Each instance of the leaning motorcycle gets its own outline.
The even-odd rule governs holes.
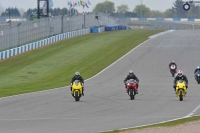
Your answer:
[[[137,88],[137,81],[133,80],[135,79],[131,79],[126,82],[126,86],[127,92],[130,97],[130,100],[134,100],[136,94]]]
[[[176,93],[180,101],[182,101],[185,96],[187,92],[186,86],[186,82],[182,80],[178,80],[180,81],[177,81],[176,86]]]
[[[75,99],[75,101],[79,101],[81,96],[82,96],[83,87],[80,81],[79,80],[75,80],[72,85],[72,95]]]
[[[173,77],[174,77],[175,73],[176,73],[176,69],[177,69],[175,65],[172,64],[170,67],[170,71]]]
[[[195,79],[199,85],[200,83],[200,72],[197,72],[195,75]]]

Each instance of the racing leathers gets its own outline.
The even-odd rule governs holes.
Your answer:
[[[72,91],[72,85],[75,80],[79,80],[82,84],[83,94],[84,97],[84,82],[83,78],[79,75],[80,76],[74,75],[76,76],[72,77],[71,84],[70,89],[71,87],[71,93]]]
[[[188,87],[188,80],[186,76],[184,75],[180,76],[182,77],[176,76],[174,79],[174,83],[173,87],[176,91],[176,82],[179,80],[184,80],[186,83],[186,90]]]
[[[136,94],[138,94],[138,89],[139,85],[138,82],[139,84],[139,79],[137,78],[135,74],[131,75],[127,75],[124,81],[125,87],[128,94],[128,90],[126,84],[127,80],[133,79],[137,81],[137,82],[136,85],[137,83]]]
[[[197,67],[194,72],[195,75],[197,72],[200,72],[200,68],[198,69]]]

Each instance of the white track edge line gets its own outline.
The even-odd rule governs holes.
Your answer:
[[[184,117],[185,118],[187,118],[193,116],[196,111],[200,109],[200,103],[193,111]]]
[[[165,123],[174,121],[184,119],[187,117],[180,117],[182,118],[178,118],[170,120],[160,122],[156,123],[149,124],[137,126],[125,128],[117,129],[116,130],[122,131],[123,130],[127,130],[131,129],[129,130],[141,127],[153,126],[154,125]],[[115,131],[113,130],[108,130],[106,131],[101,131],[97,133],[107,132]],[[189,116],[187,118],[191,117],[193,116]],[[198,116],[200,115],[195,115]]]

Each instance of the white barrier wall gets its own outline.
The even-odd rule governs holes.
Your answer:
[[[90,33],[90,29],[88,28],[89,29],[85,29],[74,31],[69,32],[57,35],[46,39],[35,42],[28,44],[15,48],[8,50],[0,52],[0,60],[5,60],[3,59],[9,58],[16,55],[32,50],[33,50],[40,47],[51,44],[55,42],[69,38],[70,38],[82,35],[88,34]],[[99,29],[100,32],[99,33],[104,31],[102,26],[102,28]]]

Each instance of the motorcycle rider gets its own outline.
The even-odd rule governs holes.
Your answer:
[[[194,76],[196,80],[196,73],[200,73],[200,66],[197,66],[197,67],[194,72]]]
[[[126,84],[127,80],[133,79],[137,81],[137,85],[136,94],[138,94],[138,90],[139,84],[138,86],[139,80],[133,72],[133,70],[130,70],[128,75],[126,77],[124,81],[125,87],[128,94],[128,88],[127,90]]]
[[[169,67],[170,69],[171,65],[175,65],[176,69],[177,67],[177,66],[175,62],[176,61],[172,61],[171,63],[170,61]]]
[[[197,72],[200,72],[200,66],[197,66],[197,67],[194,72],[195,75]]]
[[[82,77],[79,72],[76,72],[74,76],[72,77],[71,84],[70,89],[71,87],[71,94],[72,92],[72,85],[75,80],[79,80],[82,84],[82,90],[83,88],[82,93],[83,97],[84,95],[84,81]]]
[[[176,92],[176,82],[179,80],[184,80],[186,83],[186,90],[188,87],[188,80],[186,76],[184,75],[183,74],[182,70],[179,70],[175,78],[174,79],[174,83],[173,87],[175,90]]]

